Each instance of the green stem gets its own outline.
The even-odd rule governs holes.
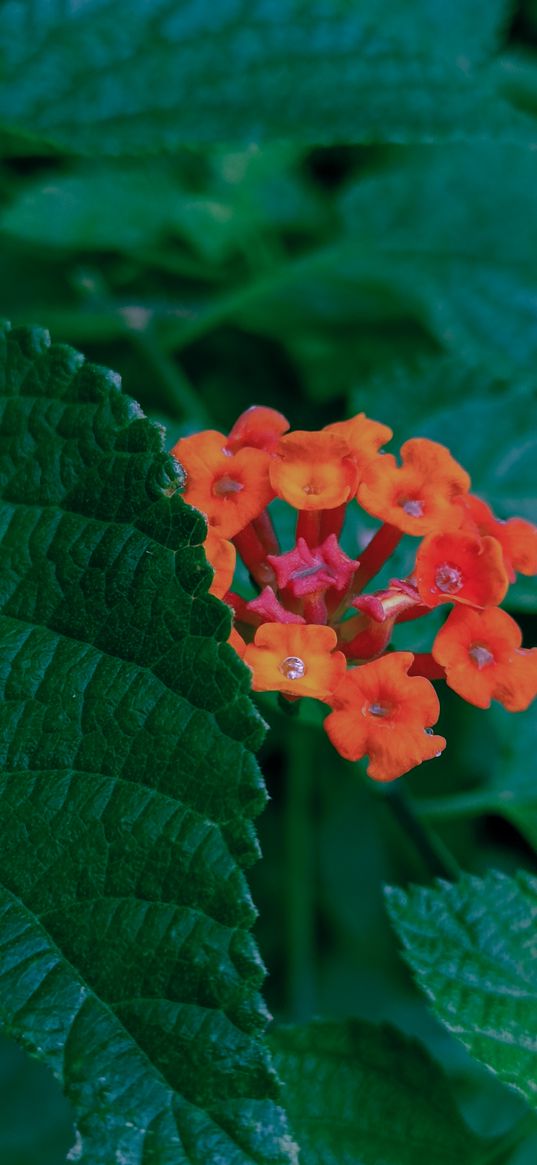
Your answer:
[[[506,808],[512,800],[512,793],[508,792],[504,793],[483,789],[478,789],[438,798],[420,799],[416,808],[420,818],[425,822],[458,820],[462,818],[479,816],[483,814],[500,812]]]
[[[406,792],[393,782],[379,787],[379,792],[404,832],[410,839],[433,875],[455,880],[459,878],[461,871],[455,859],[436,833],[429,829],[419,815],[414,802]]]
[[[289,724],[287,739],[287,794],[284,825],[286,918],[287,974],[287,1008],[293,1019],[299,1021],[310,1017],[315,1009],[315,856],[312,823],[312,801],[315,735],[294,719]]]
[[[202,400],[192,387],[182,369],[163,348],[151,325],[146,328],[138,330],[133,329],[129,331],[129,338],[142,354],[149,365],[154,370],[159,382],[161,399],[174,416],[186,417],[196,425],[202,428],[210,427],[210,418]]]
[[[194,319],[179,325],[171,324],[167,327],[164,342],[169,350],[177,350],[185,347],[197,340],[255,301],[280,290],[304,275],[308,275],[315,269],[333,261],[339,249],[337,246],[330,246],[313,252],[293,261],[283,264],[263,277],[231,291],[212,302]]]

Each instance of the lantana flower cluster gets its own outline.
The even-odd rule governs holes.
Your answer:
[[[470,492],[470,476],[444,445],[425,438],[410,439],[401,447],[400,461],[382,448],[393,437],[392,430],[362,414],[316,431],[292,431],[282,413],[255,405],[240,416],[227,436],[213,429],[181,439],[172,451],[187,472],[185,499],[207,517],[206,555],[215,572],[211,590],[234,610],[234,625],[229,642],[252,670],[254,691],[277,691],[289,702],[305,696],[324,702],[329,710],[323,726],[337,751],[351,762],[367,756],[370,777],[388,782],[442,752],[447,741],[433,730],[439,716],[439,700],[432,681],[442,680],[469,703],[486,709],[494,698],[512,712],[524,710],[537,693],[537,649],[524,650],[518,623],[500,606],[517,574],[537,574],[537,528],[522,518],[498,519],[485,502]],[[439,605],[452,607],[428,653],[392,650],[391,641],[396,624],[422,618]],[[349,505],[358,506],[381,523],[364,549],[350,558],[339,543]],[[372,583],[405,534],[415,539],[416,551],[412,571],[375,590]],[[276,497],[296,510],[295,545],[281,548],[269,508]],[[241,557],[258,592],[250,600],[233,590],[237,554]]]

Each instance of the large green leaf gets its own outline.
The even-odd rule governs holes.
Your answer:
[[[537,354],[537,204],[533,194],[537,180],[537,157],[534,152],[480,143],[473,148],[461,147],[406,152],[399,166],[353,186],[346,194],[343,207],[347,230],[347,267],[354,263],[362,281],[366,278],[369,259],[369,278],[385,284],[430,327],[440,343],[466,362],[483,364],[500,376],[520,369],[533,371]]]
[[[206,593],[210,576],[201,547],[205,522],[179,498],[180,469],[162,450],[162,435],[119,390],[117,378],[63,346],[50,346],[46,332],[3,330],[1,351],[3,532],[0,687],[3,695],[1,745],[0,1014],[4,1029],[52,1067],[73,1106],[79,1131],[75,1158],[96,1165],[114,1160],[136,1165],[285,1162],[290,1154],[283,1115],[274,1103],[275,1078],[262,1037],[267,1015],[258,994],[264,971],[248,930],[255,915],[241,867],[257,854],[251,817],[264,806],[265,790],[251,750],[263,731],[249,701],[246,670],[226,643],[229,611]]]
[[[402,0],[330,0],[288,0],[274,5],[261,0],[216,0],[211,6],[191,0],[178,5],[169,0],[88,0],[74,9],[22,0],[8,6],[2,20],[4,83],[0,91],[4,128],[73,150],[120,153],[173,149],[180,143],[291,137],[314,142],[413,141],[483,136],[532,139],[533,126],[495,93],[495,78],[481,66],[497,45],[509,15],[507,0],[477,6],[469,0],[415,0],[411,15]]]
[[[439,1018],[464,1044],[474,1057],[485,1064],[505,1082],[520,1091],[535,1108],[537,1101],[537,879],[521,871],[515,879],[494,871],[482,879],[465,875],[457,884],[438,883],[434,888],[388,889],[388,906],[392,921],[404,945],[406,958]]]
[[[300,1146],[301,1165],[415,1165],[429,1160],[437,1165],[477,1165],[484,1144],[465,1126],[453,1102],[446,1077],[421,1045],[390,1026],[377,1027],[360,1019],[336,1022],[320,1021],[301,1026],[271,1029],[270,1040],[276,1066],[283,1082],[283,1099]]]

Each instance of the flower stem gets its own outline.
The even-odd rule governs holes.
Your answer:
[[[421,676],[433,680],[445,679],[445,670],[433,657],[432,653],[428,652],[418,652],[414,654],[414,660],[408,673],[413,676]]]
[[[321,539],[321,521],[322,511],[318,510],[302,510],[298,512],[296,527],[296,540],[303,538],[307,544],[312,548],[319,546]]]
[[[370,541],[360,556],[360,565],[354,577],[352,587],[353,594],[358,594],[379,571],[395,549],[403,536],[402,532],[388,523],[384,523]]]
[[[378,786],[378,792],[388,806],[400,826],[413,843],[417,851],[433,875],[457,881],[461,872],[457,862],[437,834],[427,826],[419,816],[413,801],[409,795],[395,783]]]
[[[482,788],[477,788],[442,797],[426,799],[420,799],[419,806],[417,810],[421,819],[426,822],[443,821],[453,821],[488,814],[498,813],[512,801],[512,792]]]
[[[148,364],[155,376],[161,400],[173,416],[185,417],[200,427],[207,427],[210,422],[209,414],[200,396],[190,383],[179,363],[163,349],[150,323],[145,329],[129,329],[129,337],[132,343],[136,347]]]

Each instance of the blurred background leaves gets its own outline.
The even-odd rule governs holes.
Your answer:
[[[229,428],[240,411],[255,401],[282,409],[296,427],[313,428],[362,410],[394,427],[396,444],[415,434],[445,441],[471,472],[475,489],[503,516],[535,517],[537,296],[537,4],[432,0],[330,0],[219,0],[216,4],[94,0],[9,1],[1,6],[0,314],[19,322],[40,324],[122,374],[126,388],[168,432],[169,444],[199,427]],[[259,825],[264,858],[251,875],[260,917],[256,933],[269,969],[266,997],[278,1018],[304,1021],[315,1015],[389,1020],[422,1039],[449,1072],[462,1113],[478,1133],[502,1132],[518,1120],[523,1105],[481,1070],[430,1016],[400,959],[382,902],[382,883],[428,882],[430,874],[390,814],[384,796],[328,747],[313,703],[291,722],[270,696],[259,701],[271,728],[262,760],[272,800]],[[469,872],[537,870],[537,796],[534,789],[535,717],[474,710],[445,690],[440,729],[449,739],[446,754],[405,781],[427,819]],[[72,1139],[68,1113],[48,1076],[5,1042],[0,1063],[2,1165],[59,1165]],[[509,592],[508,607],[522,624],[527,645],[536,640],[537,590],[524,578]],[[532,1141],[511,1156],[516,1165],[535,1160]],[[434,632],[424,624],[425,649]]]

